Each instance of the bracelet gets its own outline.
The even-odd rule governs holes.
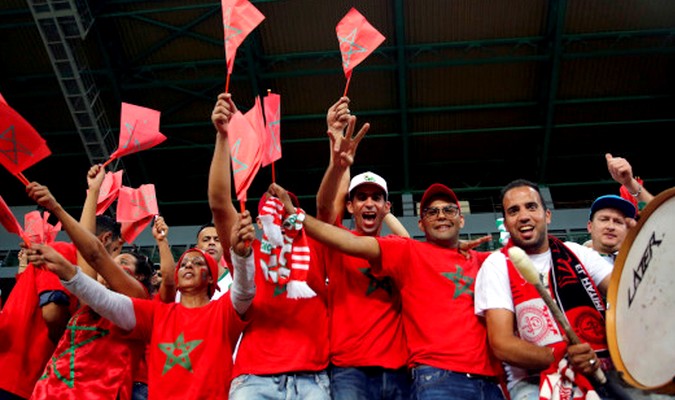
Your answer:
[[[641,194],[643,188],[642,185],[639,185],[637,192],[633,193],[628,190],[628,193],[632,196],[636,198]]]

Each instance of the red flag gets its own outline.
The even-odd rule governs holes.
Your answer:
[[[56,225],[51,225],[48,220],[50,213],[46,211],[42,214],[37,210],[25,214],[24,219],[25,234],[33,243],[46,244],[52,243],[61,229],[61,224],[60,220]]]
[[[14,110],[5,103],[0,102],[0,163],[14,175],[20,175],[22,171],[40,161],[51,154],[51,152],[42,138],[32,126]]]
[[[96,215],[100,215],[104,213],[117,198],[119,194],[119,191],[122,185],[122,177],[123,171],[122,170],[115,172],[107,172],[101,185],[98,200],[97,199]]]
[[[155,110],[126,103],[122,103],[121,113],[120,136],[117,150],[110,156],[110,160],[147,149],[155,146],[163,142],[166,138],[159,130],[160,112]]]
[[[7,105],[7,103],[3,96],[2,95],[1,93],[0,96],[0,103],[2,103],[6,105]]]
[[[262,149],[259,135],[246,117],[238,111],[230,118],[229,129],[230,150],[232,165],[232,171],[234,180],[237,199],[241,201],[247,201],[246,192],[254,178],[261,165]]]
[[[350,78],[353,69],[373,52],[386,38],[370,24],[363,15],[358,12],[355,8],[351,8],[350,10],[336,26],[336,31],[342,56],[343,69],[346,77]]]
[[[0,195],[0,224],[2,224],[8,232],[17,234],[22,238],[27,245],[30,245],[30,241],[25,234],[22,228],[14,215],[11,211],[9,207]]]
[[[119,197],[117,203],[117,221],[121,223],[122,227],[122,236],[127,243],[132,243],[135,238],[148,226],[158,212],[157,202],[155,192],[155,188],[153,184],[145,184],[136,189],[122,186],[119,191]]]
[[[280,127],[280,95],[272,93],[268,93],[268,95],[263,99],[266,125],[263,143],[263,147],[262,166],[264,167],[281,158]]]
[[[247,0],[221,0],[226,59],[228,71],[228,75],[232,73],[237,49],[248,35],[251,32],[265,19],[264,15],[252,4]]]
[[[261,101],[259,96],[256,96],[254,106],[244,115],[249,122],[251,126],[257,134],[259,142],[262,147],[263,140],[265,136],[265,125],[262,106]]]

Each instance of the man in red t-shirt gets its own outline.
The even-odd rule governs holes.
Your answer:
[[[37,381],[63,332],[70,316],[77,306],[77,299],[64,289],[57,276],[46,270],[35,266],[31,263],[17,277],[17,281],[0,315],[0,379],[0,399],[25,399],[29,398]],[[72,263],[77,261],[75,248],[71,243],[55,242],[51,245]]]
[[[293,275],[287,284],[280,278],[275,281],[275,276],[283,277],[282,273],[276,274],[282,252],[275,258],[261,251],[261,241],[256,240],[251,244],[255,251],[256,273],[256,294],[251,310],[251,320],[243,333],[236,355],[230,393],[232,400],[256,398],[277,399],[330,399],[329,382],[326,370],[328,363],[328,316],[326,296],[325,271],[314,264],[314,246],[310,241],[307,245],[309,252],[298,258],[306,258],[309,253],[310,264],[306,270],[306,278],[302,283],[314,296],[294,298],[292,291]],[[212,120],[217,132],[215,148],[209,176],[209,201],[215,226],[224,248],[230,248],[229,236],[225,233],[230,231],[237,214],[231,199],[231,161],[229,155],[228,130],[230,118],[238,112],[229,94],[220,94],[212,114]],[[265,252],[271,247],[271,241],[263,245]]]
[[[373,399],[400,400],[409,398],[410,382],[407,366],[408,353],[401,316],[401,297],[390,277],[378,278],[373,275],[369,261],[343,253],[337,250],[324,246],[322,251],[316,251],[317,261],[324,265],[329,279],[328,289],[330,317],[330,368],[331,396],[333,400]],[[330,140],[331,158],[317,195],[317,219],[337,226],[358,236],[379,237],[384,222],[394,234],[409,237],[408,233],[390,211],[391,205],[388,199],[387,183],[382,177],[370,171],[362,173],[349,180],[350,170],[359,143],[370,127],[366,123],[354,137],[356,117],[349,114],[349,98],[343,96],[327,110],[327,130]],[[341,224],[345,207],[352,217],[353,229],[349,230]]]
[[[433,184],[425,191],[420,204],[421,215],[418,225],[425,235],[426,243],[407,238],[358,236],[307,216],[304,222],[305,231],[315,239],[348,254],[370,260],[373,274],[378,277],[389,276],[401,292],[404,327],[407,339],[413,378],[411,397],[418,399],[446,397],[456,399],[504,399],[499,385],[500,365],[489,352],[484,323],[474,314],[473,293],[474,281],[481,264],[488,254],[471,250],[466,258],[459,250],[459,232],[464,223],[458,199],[452,190],[441,184]],[[285,190],[276,184],[271,184],[270,193],[280,197],[288,213],[293,207]]]

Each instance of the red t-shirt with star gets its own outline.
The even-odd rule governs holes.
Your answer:
[[[130,399],[132,390],[133,368],[144,355],[145,345],[142,341],[129,339],[125,337],[114,324],[96,313],[88,306],[84,306],[71,318],[65,332],[36,385],[30,400],[43,399],[83,399],[88,398],[118,400]]]
[[[260,265],[260,242],[256,240],[253,244],[257,269],[255,274],[256,292],[250,314],[250,323],[245,329],[238,349],[234,366],[233,378],[243,374],[267,375],[288,373],[300,371],[311,372],[321,371],[327,367],[329,350],[328,339],[328,317],[326,299],[325,274],[322,268],[316,264],[315,249],[317,243],[308,238],[311,254],[307,282],[317,295],[311,298],[293,299],[287,298],[286,287],[269,282],[265,278]]]
[[[166,303],[150,300],[132,299],[137,322],[130,336],[137,336],[149,341],[148,362],[148,387],[150,400],[171,398],[190,399],[227,399],[232,375],[232,353],[237,340],[246,324],[239,316],[233,307],[230,296],[224,296],[199,308],[187,308],[178,303]]]
[[[410,354],[409,366],[426,365],[453,371],[493,376],[499,375],[499,365],[489,351],[484,321],[474,313],[474,282],[480,266],[489,253],[471,251],[468,260],[455,249],[449,249],[412,239],[391,236],[377,238],[381,251],[381,265],[373,265],[373,271],[376,275],[391,276],[401,293],[403,308],[403,321]]]
[[[331,363],[340,367],[361,367],[372,366],[395,369],[406,366],[408,356],[401,316],[401,302],[400,293],[390,277],[373,277],[370,263],[364,259],[350,256],[333,248],[324,247],[322,251],[316,253],[327,266],[330,319],[330,351]]]
[[[55,344],[48,338],[48,329],[43,317],[41,308],[39,304],[39,295],[44,292],[55,291],[61,291],[68,296],[70,304],[69,309],[71,313],[77,309],[78,303],[77,298],[66,291],[55,274],[46,270],[29,264],[27,268],[21,274],[17,275],[17,281],[0,315],[0,372],[0,389],[4,390],[25,398],[29,398],[38,379],[55,348]],[[74,265],[77,260],[75,247],[71,243],[55,242],[52,246]]]

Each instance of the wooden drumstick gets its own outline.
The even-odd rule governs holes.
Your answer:
[[[509,257],[524,279],[535,287],[542,298],[551,311],[555,319],[562,327],[571,344],[578,344],[582,343],[578,336],[571,327],[567,319],[558,306],[553,300],[548,291],[541,282],[540,277],[532,262],[524,251],[516,245],[508,249]],[[593,378],[599,383],[603,385],[607,382],[606,376],[600,367],[593,372]]]

